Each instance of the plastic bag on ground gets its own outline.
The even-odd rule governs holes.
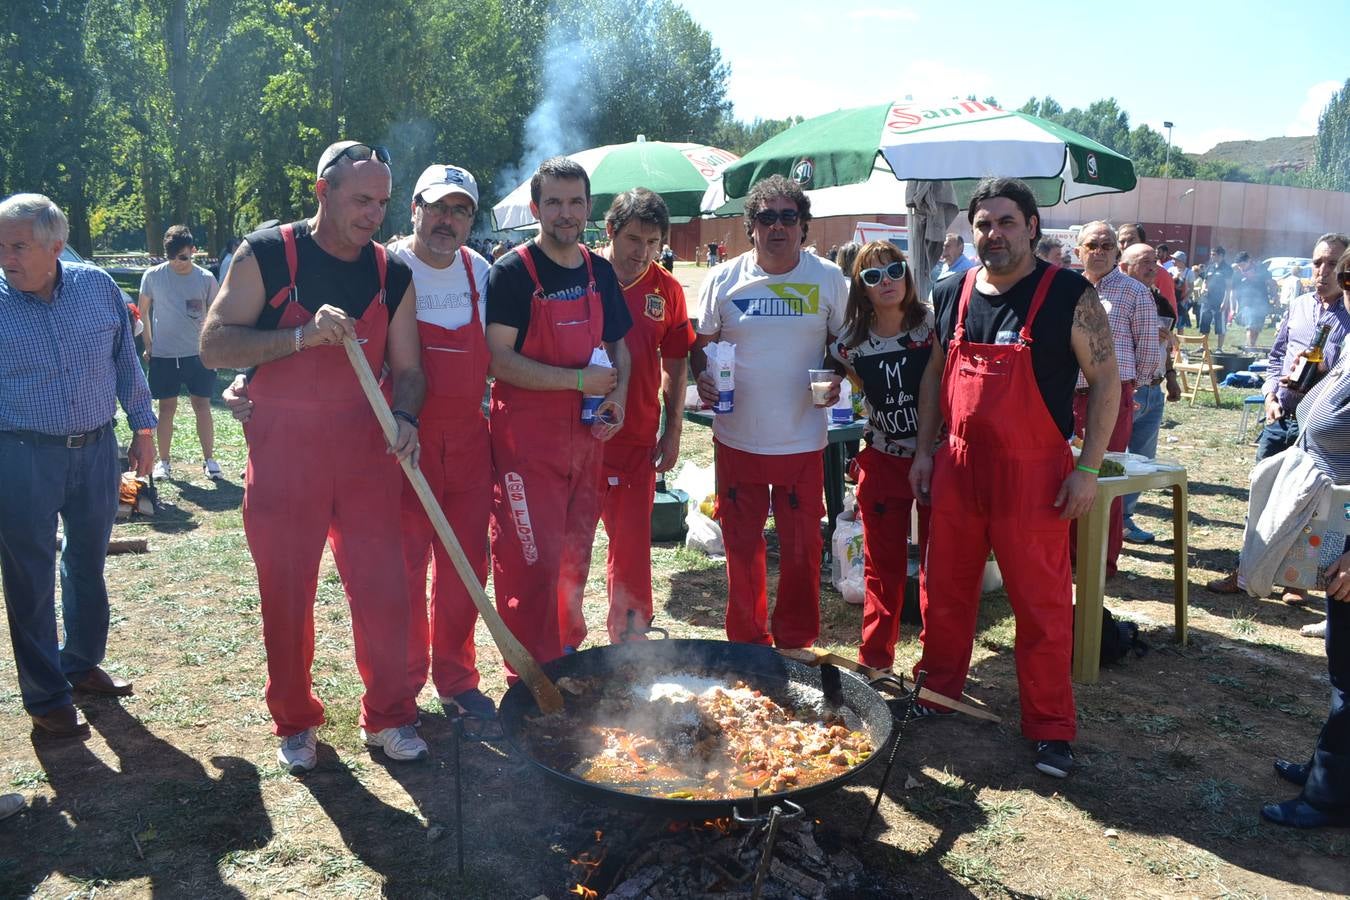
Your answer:
[[[837,516],[831,544],[831,583],[841,594],[846,602],[855,605],[862,605],[865,596],[863,553],[863,523],[857,513],[855,504],[851,495],[842,512]]]
[[[692,462],[686,461],[672,483],[674,488],[686,492],[690,499],[686,522],[688,529],[685,540],[686,548],[700,551],[710,556],[720,557],[725,555],[720,524],[711,517],[716,501],[715,474],[713,466],[701,466]]]

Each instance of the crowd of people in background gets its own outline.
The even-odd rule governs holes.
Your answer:
[[[1064,246],[1044,238],[1033,192],[1017,179],[985,178],[966,210],[979,263],[972,263],[958,234],[948,234],[923,298],[905,252],[888,241],[842,244],[822,258],[808,242],[812,203],[798,184],[776,175],[752,185],[743,210],[750,250],[728,259],[724,242],[707,243],[708,275],[692,306],[675,278],[665,201],[640,187],[614,197],[598,253],[584,242],[593,204],[587,172],[563,156],[544,161],[530,182],[539,235],[514,246],[470,237],[480,198],[474,175],[456,165],[433,164],[417,179],[407,237],[376,243],[392,181],[387,149],[346,140],[326,148],[315,170],[316,216],[289,224],[267,223],[225,249],[218,277],[193,262],[197,242],[182,225],[164,234],[165,262],[146,271],[139,291],[149,380],[135,358],[128,315],[110,278],[95,267],[56,262],[67,233],[63,214],[48,199],[26,194],[0,203],[0,294],[23,313],[0,330],[0,463],[51,473],[0,499],[6,603],[27,610],[12,633],[24,704],[37,730],[61,738],[88,734],[71,691],[127,695],[133,686],[101,669],[110,617],[102,569],[117,484],[111,418],[119,402],[135,430],[129,459],[140,474],[173,478],[169,454],[177,397],[186,387],[197,415],[205,475],[217,479],[208,401],[218,367],[242,370],[224,395],[248,443],[243,522],[258,580],[267,675],[264,691],[282,766],[297,776],[314,768],[324,709],[312,682],[314,600],[323,545],[330,544],[352,615],[363,741],[398,762],[427,759],[415,700],[429,678],[447,715],[492,719],[496,703],[480,690],[472,633],[477,611],[398,466],[421,468],[484,589],[489,571],[503,621],[539,661],[577,651],[590,632],[582,603],[597,525],[608,529],[606,638],[639,641],[653,618],[649,548],[654,479],[678,460],[687,370],[714,416],[717,512],[726,551],[728,640],[803,649],[819,639],[826,410],[848,377],[865,397],[864,449],[855,460],[866,581],[858,661],[883,672],[894,667],[911,537],[920,549],[921,659],[932,694],[918,704],[919,719],[945,719],[967,683],[986,559],[996,553],[1014,616],[1021,723],[1037,771],[1060,779],[1073,772],[1077,722],[1071,681],[1073,521],[1091,508],[1107,450],[1154,453],[1165,402],[1177,400],[1173,336],[1195,309],[1201,331],[1219,331],[1231,315],[1253,344],[1271,313],[1275,282],[1244,252],[1229,266],[1221,246],[1202,267],[1149,242],[1142,225],[1092,222],[1080,228],[1069,269]],[[1350,483],[1350,368],[1339,348],[1350,329],[1347,237],[1328,233],[1313,248],[1314,291],[1292,295],[1272,352],[1259,457],[1306,454],[1327,482]],[[1350,553],[1329,569],[1327,639],[1333,710],[1309,764],[1277,761],[1276,772],[1305,786],[1299,798],[1262,809],[1268,820],[1301,828],[1350,823],[1350,710],[1346,706]],[[343,349],[353,340],[382,384],[396,426],[382,435]],[[76,300],[98,309],[97,321],[70,321],[81,359],[42,342],[42,315],[70,315]],[[1107,569],[1113,573],[1124,540],[1153,541],[1132,519],[1135,495],[1112,507]],[[62,592],[68,638],[56,644],[54,511],[67,521]],[[1312,391],[1291,388],[1293,366],[1315,346],[1324,352]],[[779,575],[771,607],[764,523],[774,514]],[[734,400],[714,374],[724,343],[735,344]],[[79,404],[59,402],[78,383]]]

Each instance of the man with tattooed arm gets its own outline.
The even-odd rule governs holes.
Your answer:
[[[1092,508],[1098,472],[1118,411],[1121,392],[1110,324],[1094,287],[1080,275],[1037,259],[1032,251],[1040,237],[1040,220],[1033,194],[1021,180],[988,177],[977,186],[967,211],[982,266],[936,285],[933,294],[938,336],[918,396],[919,432],[910,478],[918,499],[932,504],[928,557],[924,568],[922,656],[915,669],[928,671],[927,687],[938,693],[959,698],[965,684],[973,646],[983,570],[991,546],[998,560],[1016,621],[1016,657],[1023,735],[1035,744],[1035,768],[1061,779],[1072,771],[1076,718],[1070,678],[1073,616],[1069,546],[1070,522]],[[1070,452],[1075,384],[1081,370],[1088,385],[1087,428],[1080,458]],[[924,706],[923,718],[952,713]],[[945,422],[946,436],[934,451]]]

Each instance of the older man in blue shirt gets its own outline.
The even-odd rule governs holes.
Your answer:
[[[0,203],[0,447],[0,561],[10,633],[23,701],[37,732],[64,738],[88,734],[88,724],[72,702],[72,690],[120,696],[131,694],[131,684],[102,670],[110,614],[103,567],[119,496],[119,452],[111,423],[119,400],[135,433],[128,456],[139,474],[148,474],[154,458],[151,432],[156,423],[151,407],[149,388],[137,358],[130,317],[121,293],[109,275],[96,267],[59,261],[69,231],[65,214],[48,198],[35,194],[16,194]],[[63,522],[65,539],[60,565],[65,640],[58,646],[55,613],[55,554],[58,515]]]
[[[1312,344],[1323,324],[1330,328],[1324,351],[1324,372],[1335,365],[1350,327],[1350,314],[1342,300],[1342,293],[1334,274],[1337,260],[1347,248],[1347,235],[1329,232],[1317,240],[1313,253],[1314,290],[1296,297],[1291,302],[1280,324],[1268,361],[1267,377],[1263,387],[1266,421],[1258,440],[1257,462],[1292,447],[1299,436],[1295,410],[1303,395],[1291,389],[1286,381],[1300,355]]]

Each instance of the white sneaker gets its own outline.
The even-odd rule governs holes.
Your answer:
[[[392,727],[371,733],[362,728],[359,733],[366,746],[381,747],[389,758],[398,761],[412,761],[428,759],[429,753],[427,744],[417,733],[415,728],[412,724],[398,727]]]
[[[299,733],[283,738],[277,753],[278,762],[292,774],[297,776],[314,769],[317,761],[317,742],[314,728],[309,728]]]
[[[222,470],[217,461],[212,458],[204,460],[203,469],[207,477],[213,480],[219,480],[222,476]]]
[[[171,474],[170,464],[167,460],[159,459],[154,465],[152,469],[152,477],[155,479],[168,479]]]
[[[1325,638],[1326,634],[1327,622],[1325,619],[1320,622],[1304,625],[1300,630],[1301,635],[1308,637],[1321,638]]]

